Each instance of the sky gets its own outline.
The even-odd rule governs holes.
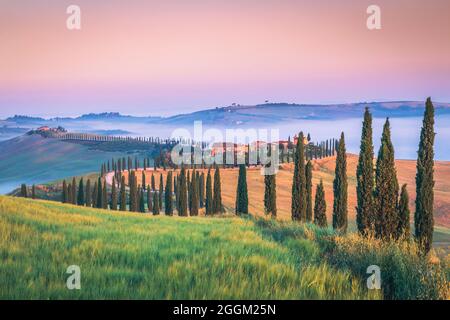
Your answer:
[[[256,104],[266,101],[327,104],[368,101],[423,100],[430,95],[434,101],[450,102],[450,0],[342,0],[338,1],[266,0],[143,0],[0,0],[0,117],[22,114],[50,117],[79,115],[84,113],[111,111],[137,115],[170,115],[235,103]],[[81,8],[81,30],[68,30],[66,26],[66,8],[73,3]],[[366,9],[371,3],[381,7],[381,30],[368,30]]]

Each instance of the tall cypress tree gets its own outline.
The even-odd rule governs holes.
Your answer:
[[[205,204],[205,175],[203,171],[200,176],[199,185],[199,196],[200,208],[203,208]]]
[[[147,192],[147,206],[148,212],[153,212],[152,197],[152,193],[150,185],[148,185]]]
[[[265,213],[267,214],[271,214],[272,217],[275,218],[277,214],[276,197],[276,174],[272,172],[271,174],[267,174],[264,176],[265,186],[264,202],[265,208]]]
[[[398,223],[398,211],[397,207],[398,203],[398,193],[399,189],[396,172],[395,165],[394,149],[391,140],[391,136],[389,119],[387,119],[384,125],[380,149],[378,155],[376,167],[376,176],[375,197],[377,213],[375,226],[376,232],[376,236],[383,239],[388,239],[396,236]]]
[[[415,237],[424,255],[429,252],[432,246],[434,225],[433,210],[434,194],[433,190],[434,186],[434,140],[435,136],[434,127],[434,107],[432,103],[431,98],[427,98],[421,132],[417,162],[416,183],[416,207],[414,219],[415,231]]]
[[[276,176],[275,171],[270,160],[265,166],[264,171],[264,175],[265,189],[264,198],[265,214],[271,214],[273,218],[276,217],[277,212],[276,201]],[[268,159],[271,159],[272,145],[269,145],[267,155]]]
[[[214,179],[214,186],[213,193],[214,191],[213,198],[213,214],[222,213],[223,208],[222,204],[221,189],[220,170],[218,166],[216,164],[215,168]]]
[[[342,131],[337,151],[335,174],[333,185],[334,198],[333,209],[333,228],[338,231],[342,233],[346,233],[348,224],[348,210],[347,205],[348,201],[347,192],[348,185],[347,178],[347,170],[346,151],[344,134]]]
[[[172,173],[170,170],[167,175],[166,181],[165,194],[165,214],[171,216],[173,215],[173,210],[172,191]]]
[[[147,184],[146,186],[146,181],[145,170],[143,170],[142,173],[142,179],[141,177],[142,181],[142,185],[145,191]],[[144,158],[144,162],[145,164],[145,160]]]
[[[103,208],[103,196],[102,198],[103,190],[101,177],[99,177],[97,183],[97,194],[96,207],[99,208]]]
[[[399,201],[398,208],[399,222],[397,230],[397,238],[403,237],[408,240],[410,236],[410,219],[409,200],[409,196],[407,190],[407,186],[408,185],[404,184],[401,189],[400,199]]]
[[[98,186],[96,181],[94,184],[94,186],[92,196],[92,206],[93,208],[97,208],[98,192]]]
[[[374,153],[372,135],[372,116],[368,108],[365,109],[362,131],[359,157],[356,174],[357,186],[357,196],[356,219],[358,231],[361,235],[366,235],[375,231],[374,198],[374,172],[373,163]]]
[[[153,194],[153,215],[159,215],[160,211],[159,201],[159,197],[156,191]]]
[[[151,187],[153,191],[156,191],[155,184],[155,180],[154,175],[152,172],[151,181]]]
[[[325,195],[322,178],[319,184],[317,185],[315,198],[314,211],[314,224],[315,224],[321,227],[327,227],[326,206]]]
[[[120,211],[126,211],[127,207],[126,187],[125,184],[125,178],[123,175],[121,179],[120,190]]]
[[[104,209],[108,209],[108,198],[107,187],[106,180],[103,184],[102,195],[102,208]]]
[[[236,199],[235,213],[238,214],[248,214],[248,196],[246,172],[246,167],[244,164],[240,164],[239,167],[239,172],[237,188]]]
[[[72,185],[69,183],[67,187],[68,195],[68,201],[67,203],[71,204],[73,203],[72,196]]]
[[[206,191],[205,210],[205,215],[209,215],[213,214],[212,204],[213,204],[212,188],[212,184],[211,177],[210,169],[208,169],[207,177],[206,182]]]
[[[68,203],[68,190],[66,180],[63,180],[62,193],[62,203]]]
[[[312,164],[310,160],[309,160],[306,165],[305,169],[306,187],[306,204],[307,202],[306,209],[306,221],[311,223],[313,214],[312,197]]]
[[[306,221],[306,186],[305,167],[304,146],[303,141],[304,139],[303,132],[300,132],[297,142],[294,159],[294,174],[292,188],[292,196],[291,213],[293,221]]]
[[[187,182],[188,200],[188,207],[190,213],[192,202],[192,186],[190,176],[190,172],[188,169],[187,174]]]
[[[187,206],[188,205],[187,200],[187,193],[186,176],[186,172],[183,164],[180,172],[178,190],[179,188],[179,210],[178,215],[181,216],[186,216],[188,215]]]
[[[160,176],[159,189],[158,196],[159,194],[159,203],[160,209],[162,209],[163,201],[164,189],[163,176],[161,172]]]
[[[85,205],[85,201],[84,190],[83,178],[81,178],[79,182],[78,193],[77,199],[77,203],[79,206],[83,206]]]
[[[91,207],[92,205],[92,196],[91,183],[90,179],[88,179],[86,184],[85,197],[85,204],[87,207]]]
[[[198,196],[197,177],[195,173],[195,169],[194,169],[191,180],[190,199],[191,199],[190,214],[192,216],[198,216],[199,202]]]
[[[34,183],[32,186],[31,195],[31,197],[32,199],[36,199],[36,188]]]
[[[137,191],[138,193],[137,187],[137,183],[135,173],[133,170],[129,176],[129,193],[130,203],[129,210],[132,212],[137,212],[138,210],[138,196]]]
[[[145,205],[145,201],[144,190],[141,186],[140,190],[139,205],[139,212],[144,213],[146,212]]]
[[[115,211],[116,210],[117,210],[118,201],[117,198],[117,194],[115,178],[113,176],[112,180],[111,195],[111,200],[110,209]]]
[[[28,197],[27,192],[27,188],[26,184],[22,184],[21,187],[20,196],[26,198]]]
[[[77,204],[77,187],[76,187],[77,185],[75,177],[73,177],[71,186],[72,186],[71,190],[71,194],[72,204]]]
[[[173,183],[174,188],[175,200],[175,208],[178,212],[179,210],[179,187],[178,189],[179,183],[179,176],[177,173],[174,178],[174,185]]]

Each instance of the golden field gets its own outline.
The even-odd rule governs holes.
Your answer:
[[[450,228],[450,161],[436,161],[435,166],[435,222],[437,226]],[[326,196],[328,221],[331,221],[333,201],[333,184],[335,164],[335,156],[322,159],[313,160],[313,200],[316,186],[323,178]],[[293,164],[284,163],[277,174],[277,198],[278,218],[282,220],[289,220],[291,216],[291,192],[293,172]],[[249,201],[249,211],[255,215],[264,215],[264,177],[260,172],[260,168],[252,167],[247,170],[247,177]],[[412,160],[396,160],[397,174],[400,186],[407,182],[410,199],[411,219],[413,218],[415,195],[415,184],[416,162]],[[220,169],[223,203],[227,211],[233,212],[235,203],[238,169]],[[347,158],[348,190],[348,202],[350,227],[354,227],[356,200],[356,168],[358,159],[357,155],[348,154]],[[159,170],[155,176],[155,183],[158,188],[160,172],[164,177],[164,184],[167,171]],[[146,185],[150,183],[153,170],[145,171],[146,179]],[[141,171],[137,171],[138,183],[141,183]],[[198,169],[196,171],[208,171]],[[127,181],[127,172],[125,176]]]

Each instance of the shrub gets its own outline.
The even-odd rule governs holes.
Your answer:
[[[381,272],[381,288],[386,299],[447,299],[449,295],[449,285],[447,279],[445,262],[441,263],[437,258],[432,255],[425,258],[419,254],[419,250],[415,242],[397,241],[382,241],[377,239],[361,237],[355,234],[345,236],[337,236],[332,239],[333,243],[328,245],[326,253],[329,262],[340,269],[347,269],[364,279],[368,277],[366,273],[367,267],[371,265],[379,265]]]

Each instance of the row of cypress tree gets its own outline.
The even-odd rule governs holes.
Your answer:
[[[164,188],[163,177],[161,173],[158,190],[155,186],[155,178],[152,172],[151,183],[145,187],[138,184],[135,170],[130,171],[128,181],[128,193],[124,175],[118,182],[113,175],[111,187],[109,191],[103,178],[99,177],[92,189],[89,178],[85,189],[82,177],[77,188],[75,177],[69,185],[63,180],[62,202],[67,203],[90,206],[97,208],[125,211],[142,212],[151,212],[158,215],[163,208],[166,215],[172,215],[175,208],[180,216],[198,216],[199,209],[205,207],[207,215],[223,213],[221,189],[220,172],[219,166],[215,166],[214,177],[214,184],[212,186],[211,167],[208,171],[205,185],[205,174],[194,169],[191,174],[183,165],[179,175],[173,177],[172,172],[168,171]],[[142,182],[145,186],[145,174],[142,172]]]
[[[408,204],[409,200],[406,183],[401,187],[400,196],[395,164],[394,149],[392,145],[389,118],[384,125],[375,171],[373,167],[374,156],[372,136],[372,115],[366,107],[364,117],[360,150],[356,175],[357,181],[357,225],[359,233],[365,236],[372,234],[379,238],[388,239],[410,238],[410,213]],[[426,102],[422,128],[420,138],[416,171],[416,208],[414,217],[415,237],[419,246],[424,253],[428,253],[431,248],[434,223],[433,216],[434,182],[433,178],[434,166],[434,107],[429,97]]]

